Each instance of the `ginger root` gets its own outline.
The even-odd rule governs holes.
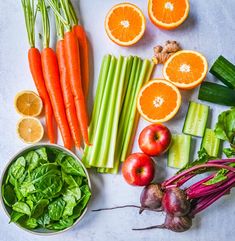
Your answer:
[[[158,45],[159,46],[154,47],[154,55],[153,59],[152,59],[155,64],[164,64],[169,58],[172,55],[178,51],[182,49],[181,48],[178,42],[174,41],[172,41],[168,40],[165,44],[166,45],[162,46]]]

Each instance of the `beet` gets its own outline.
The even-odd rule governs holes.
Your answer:
[[[157,228],[162,229],[166,229],[170,230],[174,232],[184,232],[188,230],[192,227],[192,218],[188,216],[184,216],[180,217],[174,216],[167,214],[165,220],[164,224],[158,225],[142,228],[133,229],[131,230],[137,231],[153,229]]]
[[[162,205],[162,201],[163,193],[160,184],[151,184],[147,186],[143,189],[143,190],[140,197],[140,201],[142,209],[140,209],[140,214],[144,209],[145,208],[156,209],[160,209]]]
[[[181,217],[179,216],[184,216],[189,213],[190,209],[190,203],[187,199],[187,197],[184,191],[179,188],[175,187],[171,187],[173,188],[167,188],[163,196],[162,202],[163,208],[166,213],[171,215]]]

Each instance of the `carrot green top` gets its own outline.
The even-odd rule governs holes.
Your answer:
[[[35,22],[37,13],[37,9],[35,12],[35,7],[34,0],[21,0],[22,6],[23,8],[25,21],[27,33],[28,35],[28,41],[30,45],[31,48],[35,47]]]
[[[43,46],[44,48],[48,48],[49,47],[50,39],[50,25],[47,9],[46,5],[44,0],[38,0],[38,7],[40,12],[41,12],[43,27]]]

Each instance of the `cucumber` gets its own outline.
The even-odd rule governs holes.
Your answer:
[[[200,85],[199,93],[198,97],[201,101],[202,100],[218,104],[228,106],[235,106],[235,90],[233,90],[227,87],[213,83],[209,82],[205,82]]]
[[[234,65],[225,58],[223,56],[219,56],[212,66],[210,70],[210,73],[214,75],[216,77],[222,82],[230,88],[235,89],[235,65]]]
[[[201,137],[205,134],[204,133],[206,127],[209,111],[209,106],[201,104],[194,102],[191,101],[189,104],[187,115],[185,119],[184,125],[183,128],[183,133],[195,136]]]
[[[190,152],[191,140],[191,136],[182,134],[175,134],[173,135],[172,136],[172,144],[169,150],[168,155],[168,166],[174,168],[183,168],[189,161]]]
[[[201,143],[201,148],[205,148],[205,149],[210,156],[217,157],[219,152],[220,144],[220,139],[217,138],[213,130],[208,128],[206,128],[204,136]]]

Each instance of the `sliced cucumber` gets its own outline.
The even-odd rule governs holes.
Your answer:
[[[169,150],[168,155],[168,165],[169,167],[178,168],[182,168],[189,162],[190,152],[191,140],[191,136],[182,134],[176,134],[172,136],[172,144]]]
[[[201,137],[205,134],[204,133],[206,127],[209,111],[209,106],[201,104],[194,102],[190,102],[189,105],[187,115],[185,119],[183,130],[183,133],[195,136]]]
[[[225,86],[209,82],[203,82],[200,87],[199,92],[198,98],[201,100],[202,100],[218,104],[222,105],[231,106],[235,106],[235,90],[229,88]]]
[[[234,65],[225,58],[223,56],[219,56],[215,62],[212,66],[210,70],[210,74],[211,73],[215,76],[222,82],[230,88],[235,89],[235,65]]]
[[[206,128],[204,136],[202,140],[201,147],[205,149],[210,156],[217,157],[219,152],[220,143],[220,139],[217,138],[213,130],[208,128]]]

